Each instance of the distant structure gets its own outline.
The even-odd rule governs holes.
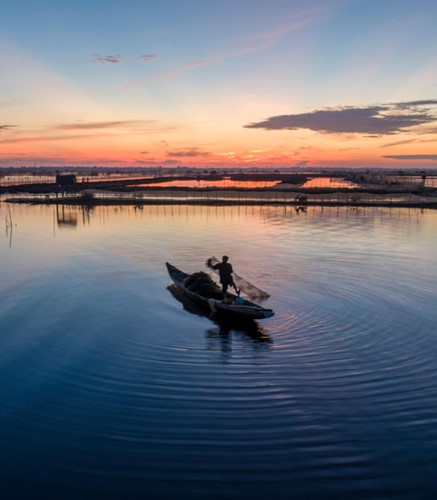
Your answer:
[[[61,193],[63,197],[65,193],[67,193],[74,190],[72,189],[76,186],[77,182],[77,178],[75,174],[57,174],[56,177],[56,183]]]
[[[77,183],[77,178],[75,174],[57,174],[56,177],[56,182],[59,187],[66,188],[73,186]]]

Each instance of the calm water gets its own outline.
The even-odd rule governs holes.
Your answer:
[[[3,226],[0,238],[0,486],[3,498],[390,498],[430,498],[437,489],[437,211],[309,208],[307,213],[288,208],[230,207],[100,207],[88,212],[75,207],[11,206],[12,228]],[[271,294],[265,305],[274,309],[277,315],[250,328],[220,324],[190,311],[170,293],[164,262],[169,261],[189,272],[201,269],[207,257],[227,253],[237,272]],[[0,220],[3,225],[10,206],[0,203]]]

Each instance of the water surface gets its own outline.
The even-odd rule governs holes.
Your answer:
[[[8,494],[30,498],[386,498],[426,498],[437,486],[437,344],[436,340],[437,254],[437,212],[402,209],[309,208],[305,211],[288,207],[195,207],[191,206],[99,207],[87,211],[76,207],[1,205],[0,218],[3,222],[11,208],[12,227],[6,226],[0,238],[0,383],[1,483]],[[249,327],[215,322],[172,296],[164,264],[167,260],[189,273],[203,268],[207,256],[228,254],[236,271],[272,295],[263,305],[274,309],[277,315]]]
[[[171,180],[146,184],[139,184],[139,186],[160,187],[175,187],[198,188],[208,188],[212,187],[217,188],[244,188],[251,189],[272,187],[281,183],[278,181],[254,180],[246,181],[233,180],[228,178],[217,180],[194,179],[190,180]]]

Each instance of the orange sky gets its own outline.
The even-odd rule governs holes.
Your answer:
[[[307,1],[304,7],[297,0],[241,3],[224,0],[218,5],[187,0],[179,3],[166,0],[151,9],[129,0],[121,6],[110,2],[104,12],[88,2],[79,1],[74,9],[67,10],[58,2],[44,0],[40,6],[29,2],[25,20],[18,4],[3,12],[0,22],[0,166],[64,165],[238,167],[346,166],[407,168],[437,167],[437,70],[436,3],[424,1],[416,5],[389,0],[382,2]],[[191,16],[189,6],[196,7],[197,16]]]

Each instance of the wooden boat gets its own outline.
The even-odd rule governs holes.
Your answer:
[[[228,292],[223,300],[219,300],[205,297],[187,288],[184,284],[186,278],[190,276],[169,263],[166,263],[168,273],[174,284],[178,289],[197,303],[209,308],[213,312],[219,314],[236,317],[243,319],[263,319],[272,317],[275,313],[270,309],[266,309],[259,305],[232,294]]]

